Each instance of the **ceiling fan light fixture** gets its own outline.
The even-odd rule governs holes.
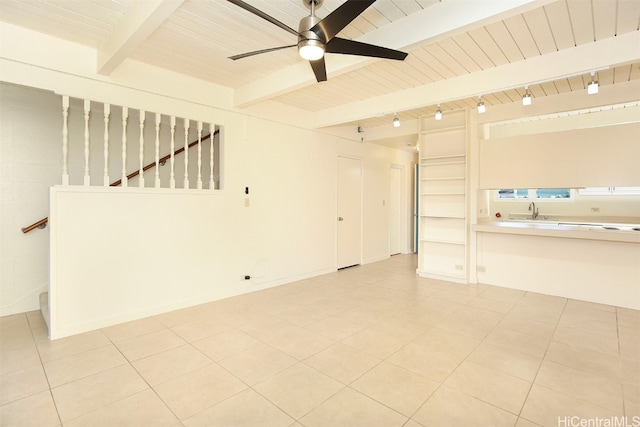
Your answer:
[[[324,55],[325,51],[325,45],[319,40],[303,40],[298,43],[298,48],[299,54],[302,58],[306,60],[313,61],[321,59]]]

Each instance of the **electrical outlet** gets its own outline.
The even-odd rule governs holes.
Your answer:
[[[477,268],[477,272],[486,272],[486,267],[481,265],[478,265]]]
[[[244,201],[244,207],[250,207],[250,200],[249,198],[245,198]]]

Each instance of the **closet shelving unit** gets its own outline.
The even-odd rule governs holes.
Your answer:
[[[426,277],[467,283],[467,271],[468,212],[467,203],[467,133],[465,112],[458,112],[438,122],[429,117],[420,118],[420,144],[419,217],[419,251],[418,274]]]

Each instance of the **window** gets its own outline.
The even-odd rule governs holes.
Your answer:
[[[528,189],[501,189],[499,190],[498,191],[498,195],[500,199],[509,199],[528,198]]]
[[[578,195],[593,196],[626,195],[640,195],[640,187],[589,187],[578,190]]]
[[[536,194],[536,198],[569,198],[571,197],[569,189],[535,189]]]
[[[540,199],[566,199],[571,198],[571,189],[500,189],[498,192],[498,199],[533,199],[535,198]]]

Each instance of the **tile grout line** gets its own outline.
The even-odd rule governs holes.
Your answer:
[[[433,392],[418,408],[410,417],[413,421],[413,418],[428,401],[432,396],[436,394],[438,390],[442,387],[448,378],[458,369],[461,364],[465,362],[472,353],[483,343],[484,343],[489,334],[497,328],[500,323],[499,321],[491,330],[465,357],[445,378],[438,386]],[[465,392],[461,391],[464,394],[496,408],[513,414],[513,412],[506,410],[503,408],[499,407],[492,403],[479,398],[475,396],[470,395]],[[502,314],[501,322],[517,305],[517,301],[506,313]],[[468,306],[468,303],[460,305],[462,306],[455,310],[451,313],[443,318],[442,320],[458,311],[464,306]],[[479,294],[475,296],[476,298],[481,295],[485,292],[491,288],[487,288]],[[527,293],[523,293],[519,298],[518,302],[522,300]],[[515,425],[517,422],[519,417],[518,413],[513,415],[516,415]],[[469,301],[470,303],[473,299]]]
[[[555,325],[553,333],[552,332],[551,337],[548,341],[547,347],[541,359],[541,362],[537,369],[533,379],[532,378],[531,384],[518,414],[518,418],[521,418],[523,410],[526,404],[532,389],[535,384],[538,375],[541,369],[552,341],[554,335],[559,325],[560,321],[568,303],[568,299],[565,298],[562,311]]]
[[[618,355],[618,372],[620,381],[620,385],[622,401],[622,405],[623,415],[625,416],[627,415],[627,411],[624,385],[622,369],[622,356],[620,342],[620,329],[618,308],[616,307],[615,309],[617,345]]]
[[[38,359],[40,362],[40,366],[45,376],[47,382],[49,394],[53,403],[60,426],[64,425],[63,424],[58,407],[58,404],[53,394],[53,390],[46,370],[44,364],[39,346],[37,344],[35,336],[33,330],[30,325],[29,321],[25,313],[25,318],[29,327],[31,338],[38,354]],[[47,339],[49,336],[49,331],[47,326]]]

